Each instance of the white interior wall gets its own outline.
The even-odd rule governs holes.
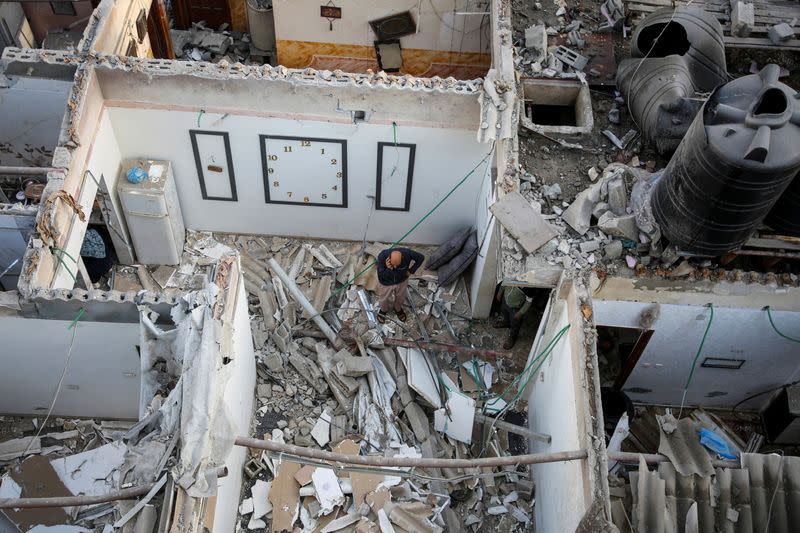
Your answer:
[[[89,170],[96,181],[105,178],[110,190],[114,190],[119,171],[121,160],[119,149],[109,115],[108,110],[101,110],[94,139],[86,154],[85,162],[75,159],[73,163],[79,165],[83,169],[81,176],[85,175]],[[91,212],[98,188],[97,183],[87,174],[79,191],[76,199],[87,215]],[[70,234],[68,253],[75,257],[79,254],[88,221],[88,215],[86,221],[81,223],[78,217],[72,217],[73,225]],[[76,265],[72,264],[69,258],[65,256],[64,261],[69,265],[69,271],[59,262],[53,282],[53,287],[70,288],[74,285],[73,275],[77,274]],[[111,200],[117,212],[121,212],[116,194],[110,194]],[[125,237],[130,242],[127,232],[127,228],[123,225],[119,230]],[[74,237],[79,234],[80,238]]]
[[[140,370],[139,357],[136,347],[139,343],[139,323],[106,323],[79,321],[67,372],[53,412],[54,416],[137,419],[140,388]],[[0,337],[3,347],[0,354],[0,413],[27,415],[45,415],[51,402],[67,358],[72,331],[68,329],[69,321],[36,319],[4,316],[0,318]]]
[[[17,166],[47,166],[51,164],[53,150],[56,145],[66,107],[67,98],[72,87],[72,82],[28,77],[10,77],[11,87],[0,87],[0,165]]]
[[[770,325],[766,311],[761,308],[724,307],[716,305],[713,320],[684,403],[712,407],[731,407],[751,394],[800,379],[800,350],[797,344],[778,336]],[[682,402],[683,390],[710,316],[708,307],[700,305],[660,304],[659,316],[651,328],[654,333],[623,389],[635,402],[678,405]],[[641,312],[653,304],[649,302],[605,300],[596,299],[593,303],[596,325],[638,328]],[[776,326],[788,335],[800,338],[800,304],[796,303],[799,311],[771,310]],[[706,357],[714,357],[746,360],[739,370],[704,368],[700,365]],[[744,407],[761,408],[770,398],[765,395],[744,404]]]
[[[342,4],[342,19],[334,20],[332,32],[328,20],[320,16],[320,2],[316,0],[273,0],[276,36],[277,40],[287,40],[362,45],[372,47],[376,37],[371,28],[369,21],[410,10],[418,26],[419,32],[400,39],[402,48],[489,53],[491,43],[490,16],[457,15],[453,12],[488,12],[488,2],[484,0],[355,0]]]
[[[582,413],[588,406],[582,397],[579,361],[575,361],[581,345],[572,326],[556,345],[536,376],[532,378],[533,385],[528,399],[529,411],[529,428],[533,431],[550,435],[552,439],[551,444],[531,441],[531,453],[544,453],[584,449],[588,440],[583,430]],[[532,465],[532,471],[536,489],[535,521],[537,531],[574,531],[591,503],[591,498],[588,488],[590,482],[586,460]],[[534,342],[533,349],[543,349],[558,332],[570,322],[566,300],[557,300],[552,303],[552,310],[545,326],[543,335]]]
[[[246,436],[250,435],[250,422],[252,417],[256,376],[254,351],[248,314],[247,299],[243,281],[240,275],[238,283],[239,288],[233,321],[233,355],[229,370],[231,374],[224,392],[223,397],[228,413],[234,417],[234,425],[239,435]],[[225,462],[229,475],[219,480],[214,517],[214,532],[233,532],[235,529],[241,490],[243,465],[248,455],[248,448],[234,446]]]
[[[393,130],[391,123],[351,123],[307,119],[269,118],[232,114],[221,120],[222,114],[124,107],[108,107],[121,158],[139,158],[166,159],[172,162],[185,224],[190,229],[229,232],[360,240],[363,236],[376,186],[378,142],[392,142]],[[260,141],[260,134],[347,140],[348,208],[265,203]],[[388,242],[397,239],[426,213],[488,153],[490,146],[477,143],[474,131],[466,129],[425,127],[399,124],[397,131],[398,142],[416,144],[410,212],[375,210],[370,221],[368,239]],[[437,211],[408,237],[407,241],[424,244],[437,244],[465,225],[475,225],[486,203],[489,158]],[[204,200],[201,193],[189,132],[194,129],[229,133],[238,201]],[[328,182],[320,177],[320,187]]]

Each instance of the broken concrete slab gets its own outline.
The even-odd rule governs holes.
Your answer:
[[[24,455],[37,454],[41,452],[41,440],[39,437],[31,436],[4,441],[0,443],[0,461],[10,461],[18,458]]]
[[[618,237],[622,237],[637,242],[639,233],[635,219],[635,215],[616,216],[611,212],[606,212],[598,221],[598,227],[606,234]]]
[[[536,56],[540,59],[547,55],[548,37],[545,25],[533,25],[525,29],[525,47],[529,50],[534,51]]]
[[[337,370],[340,375],[352,377],[360,377],[374,371],[371,359],[367,357],[347,355],[341,360],[337,362]]]
[[[320,416],[311,431],[311,435],[320,447],[324,447],[330,440],[330,431],[331,415],[326,408]]]
[[[543,219],[525,199],[522,195],[515,191],[505,195],[491,206],[490,209],[504,227],[519,243],[528,253],[533,253],[558,234],[557,230]]]
[[[626,214],[627,202],[627,191],[625,183],[623,179],[621,177],[612,179],[607,182],[607,189],[608,203],[611,210],[616,216],[621,216]]]
[[[572,203],[564,212],[562,216],[562,220],[578,233],[584,235],[591,226],[591,217],[595,204],[600,200],[602,180],[580,192]]]
[[[252,510],[253,514],[252,519],[259,519],[265,516],[272,511],[272,506],[269,501],[268,496],[273,482],[268,482],[261,480],[257,480],[254,484],[251,490],[252,502]]]

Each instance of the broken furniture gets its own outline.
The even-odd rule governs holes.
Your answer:
[[[701,109],[654,189],[651,204],[654,216],[664,235],[681,250],[692,254],[717,256],[739,248],[755,231],[800,169],[800,103],[796,91],[778,81],[780,69],[776,64],[766,65],[758,74],[741,77],[716,90]]]
[[[698,9],[681,7],[674,10],[668,8],[660,9],[649,16],[637,27],[632,37],[630,58],[619,63],[616,85],[627,101],[631,114],[646,140],[654,145],[663,154],[676,150],[703,101],[694,97],[699,93],[707,93],[727,81],[725,51],[722,39],[722,27],[712,15]]]

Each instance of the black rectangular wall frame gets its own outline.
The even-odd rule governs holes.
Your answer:
[[[377,166],[376,179],[376,210],[399,211],[408,211],[410,210],[416,145],[414,144],[386,142],[378,142]],[[383,153],[385,147],[396,147],[409,148],[408,172],[406,178],[406,191],[404,207],[385,207],[381,205],[381,200],[383,176],[382,174],[383,168]]]
[[[271,135],[259,134],[264,191],[266,203],[292,205],[343,208],[348,208],[348,191],[347,180],[348,178],[347,141],[343,139],[317,138],[312,137],[294,136]],[[272,200],[270,196],[268,166],[267,162],[266,143],[266,139],[277,139],[297,141],[306,141],[332,143],[339,143],[342,147],[341,156],[342,180],[341,184],[342,188],[342,203],[336,204],[295,201]]]
[[[190,134],[201,192],[203,200],[228,201],[238,201],[234,169],[229,138],[228,132],[196,130],[190,130]],[[204,177],[204,173],[196,137],[199,135],[210,135],[223,137],[230,183],[231,197],[216,197],[208,196]]]

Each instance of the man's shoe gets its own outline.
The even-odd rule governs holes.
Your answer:
[[[404,310],[400,309],[402,310],[397,311],[396,314],[398,318],[401,322],[405,322],[407,318],[407,316]]]
[[[377,313],[376,317],[377,321],[381,324],[385,324],[387,318],[387,314],[383,311],[382,310]]]

